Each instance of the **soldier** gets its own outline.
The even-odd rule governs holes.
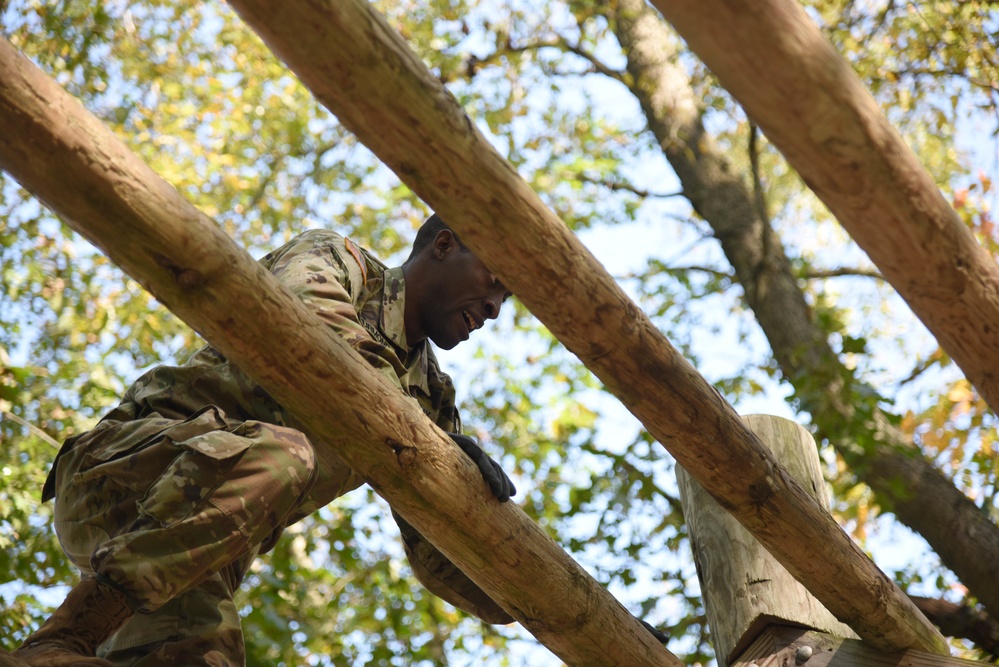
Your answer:
[[[206,345],[181,367],[157,367],[136,380],[118,405],[94,429],[66,441],[45,484],[43,499],[55,498],[55,527],[63,548],[82,573],[82,579],[48,621],[13,654],[30,665],[241,665],[244,661],[243,638],[232,596],[256,555],[272,549],[284,528],[363,482],[345,463],[318,470],[308,430],[214,348]],[[324,230],[309,231],[264,258],[261,262],[376,369],[417,402],[478,466],[495,497],[503,503],[516,492],[513,483],[471,438],[462,435],[452,382],[440,369],[428,341],[449,350],[497,315],[510,292],[435,214],[419,229],[410,256],[401,267],[390,268],[343,236]],[[410,526],[396,516],[415,574],[432,592],[489,622],[507,623],[513,620]],[[318,477],[324,496],[311,493]]]

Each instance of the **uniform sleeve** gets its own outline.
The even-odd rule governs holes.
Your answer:
[[[515,620],[473,582],[439,550],[393,511],[393,516],[400,529],[405,551],[415,576],[429,591],[451,604],[492,624],[509,624]],[[456,392],[450,377],[441,370],[435,357],[431,353],[428,357],[427,384],[430,393],[429,400],[433,408],[429,413],[436,413],[435,424],[447,433],[461,433],[461,420],[456,404]]]
[[[368,363],[403,391],[399,378],[404,372],[404,368],[392,348],[374,340],[359,320],[351,291],[352,286],[345,262],[354,260],[342,258],[330,245],[302,242],[299,247],[294,245],[282,251],[278,257],[269,258],[272,272],[337,334],[359,353]]]
[[[429,401],[432,408],[430,414],[434,415],[435,424],[444,431],[450,433],[462,433],[460,413],[457,407],[455,387],[450,376],[442,371],[435,356],[428,349],[427,366],[427,386],[429,393]]]
[[[476,616],[489,624],[508,624],[515,621],[512,617],[417,531],[393,511],[393,516],[400,529],[406,554],[415,576],[430,592],[456,607]]]
[[[360,322],[354,303],[350,276],[349,261],[327,245],[303,241],[284,248],[264,260],[264,264],[370,364],[402,389],[399,377],[405,375],[405,369],[391,348],[374,340]],[[415,529],[393,512],[393,516],[400,528],[406,553],[416,577],[430,592],[459,608],[490,623],[503,624],[514,622],[511,617]],[[438,393],[434,402],[438,403],[436,425],[449,432],[460,432],[460,420],[455,404],[454,390],[449,378],[438,370],[435,363],[435,381],[431,381],[432,393]]]

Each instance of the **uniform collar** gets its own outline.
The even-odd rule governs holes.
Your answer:
[[[386,270],[384,274],[381,312],[379,326],[381,332],[399,351],[401,360],[408,369],[406,378],[402,378],[404,387],[420,387],[427,396],[431,395],[428,382],[429,354],[429,344],[425,339],[411,349],[408,344],[405,332],[405,282],[402,267],[395,267]]]
[[[405,282],[402,267],[396,267],[385,270],[384,277],[381,315],[379,325],[382,333],[401,351],[408,355],[410,350],[406,339],[405,326]]]

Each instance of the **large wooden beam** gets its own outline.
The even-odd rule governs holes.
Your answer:
[[[732,663],[732,667],[832,667],[981,667],[986,663],[912,650],[888,653],[875,650],[864,642],[792,626],[774,624],[764,629],[744,652]]]
[[[857,638],[850,628],[842,624],[776,561],[772,555],[707,493],[687,472],[678,466],[676,473],[683,510],[696,563],[701,592],[717,662],[722,667],[728,667],[768,624],[781,623],[809,628],[841,637]],[[792,421],[771,415],[747,415],[742,419],[819,504],[828,509],[825,484],[815,443],[809,431]]]
[[[797,0],[652,0],[655,5],[742,106],[862,248],[971,381],[994,411],[999,411],[999,267],[974,238],[848,64],[822,34]]]
[[[513,503],[500,504],[490,497],[476,468],[411,400],[385,380],[219,228],[132,153],[74,99],[0,37],[0,166],[107,255],[259,382],[306,425],[315,437],[320,462],[340,455],[422,533],[428,536],[485,590],[553,652],[571,665],[682,665],[638,621]],[[326,502],[324,480],[322,475],[313,496]]]
[[[275,2],[267,0],[229,0],[232,6],[328,108],[410,187],[446,219],[560,341],[583,361],[698,481],[747,527],[814,596],[862,637],[887,650],[914,647],[936,652],[948,651],[942,637],[885,574],[881,572],[806,492],[787,474],[719,394],[688,363],[614,281],[592,255],[493,148],[446,89],[366,0]]]

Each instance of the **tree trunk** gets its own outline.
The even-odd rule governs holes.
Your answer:
[[[870,257],[995,411],[999,407],[999,267],[974,238],[852,70],[795,0],[654,0],[657,7],[734,96]]]
[[[830,440],[858,477],[873,488],[881,504],[923,537],[995,618],[999,618],[999,583],[992,564],[999,558],[999,527],[916,450],[914,446],[876,407],[863,419],[851,397],[859,394],[851,372],[843,366],[814,320],[779,239],[759,211],[744,178],[736,173],[701,123],[701,107],[683,70],[674,63],[675,49],[666,25],[640,0],[618,0],[613,25],[628,58],[628,68],[634,79],[632,90],[639,100],[651,128],[694,208],[710,224],[745,291],[746,298],[771,345],[774,356],[822,434]],[[856,433],[862,428],[877,445],[857,448]]]
[[[373,369],[313,313],[197,209],[145,165],[93,116],[4,40],[0,41],[0,166],[57,213],[258,382],[310,429],[320,464],[320,478],[312,496],[323,504],[331,499],[322,470],[332,454],[340,455],[412,525],[431,540],[545,645],[570,665],[682,665],[652,635],[513,503],[499,504],[489,495],[478,470],[423,413],[418,406]]]
[[[946,653],[944,640],[911,603],[768,453],[716,391],[685,361],[597,262],[480,134],[458,104],[367,1],[287,3],[241,0],[233,4],[325,104],[412,188],[452,224],[463,239],[624,402],[697,480],[718,498],[841,620],[863,627],[864,638],[885,649],[917,648]],[[99,158],[108,150],[106,142],[81,151],[78,132],[68,144],[38,138],[83,124],[93,133],[106,132],[94,121],[31,118],[59,108],[42,102],[29,113],[8,108],[3,165],[48,203],[112,249],[109,254],[259,381],[329,442],[409,521],[557,654],[578,656],[576,664],[610,659],[628,648],[643,661],[659,654],[626,612],[587,577],[557,548],[539,560],[540,530],[512,508],[482,503],[481,482],[440,433],[381,381],[361,387],[362,361],[305,315],[286,330],[280,313],[301,311],[259,268],[234,269],[246,258],[161,183],[118,195],[114,188],[149,170],[116,147],[114,162]],[[169,222],[197,223],[220,245],[191,236],[174,245]],[[51,81],[11,87],[11,105],[37,101]],[[267,294],[250,316],[234,307],[236,294]],[[329,395],[342,400],[343,425],[329,426]],[[138,238],[124,236],[119,219],[143,224]],[[535,564],[541,563],[556,585],[539,586]],[[352,381],[336,392],[335,368]],[[826,558],[813,558],[814,544],[823,544]],[[84,191],[67,192],[67,183],[80,183]],[[97,179],[90,166],[111,170]],[[235,286],[235,290],[216,294],[217,286]],[[97,202],[83,219],[86,202]],[[315,363],[326,355],[337,364]],[[283,349],[308,352],[281,355]]]
[[[965,638],[971,641],[976,647],[990,653],[993,659],[999,658],[999,622],[976,608],[963,604],[959,605],[943,599],[934,599],[909,596],[923,613],[948,636]]]
[[[749,528],[829,609],[846,622],[863,626],[865,638],[883,647],[921,646],[933,651],[947,651],[942,639],[912,604],[808,495],[786,474],[714,389],[684,360],[592,256],[483,137],[453,97],[366,1],[285,3],[241,0],[231,4],[329,109],[446,220],[569,349],[576,353],[696,478]],[[813,545],[823,544],[828,558],[814,559]]]

